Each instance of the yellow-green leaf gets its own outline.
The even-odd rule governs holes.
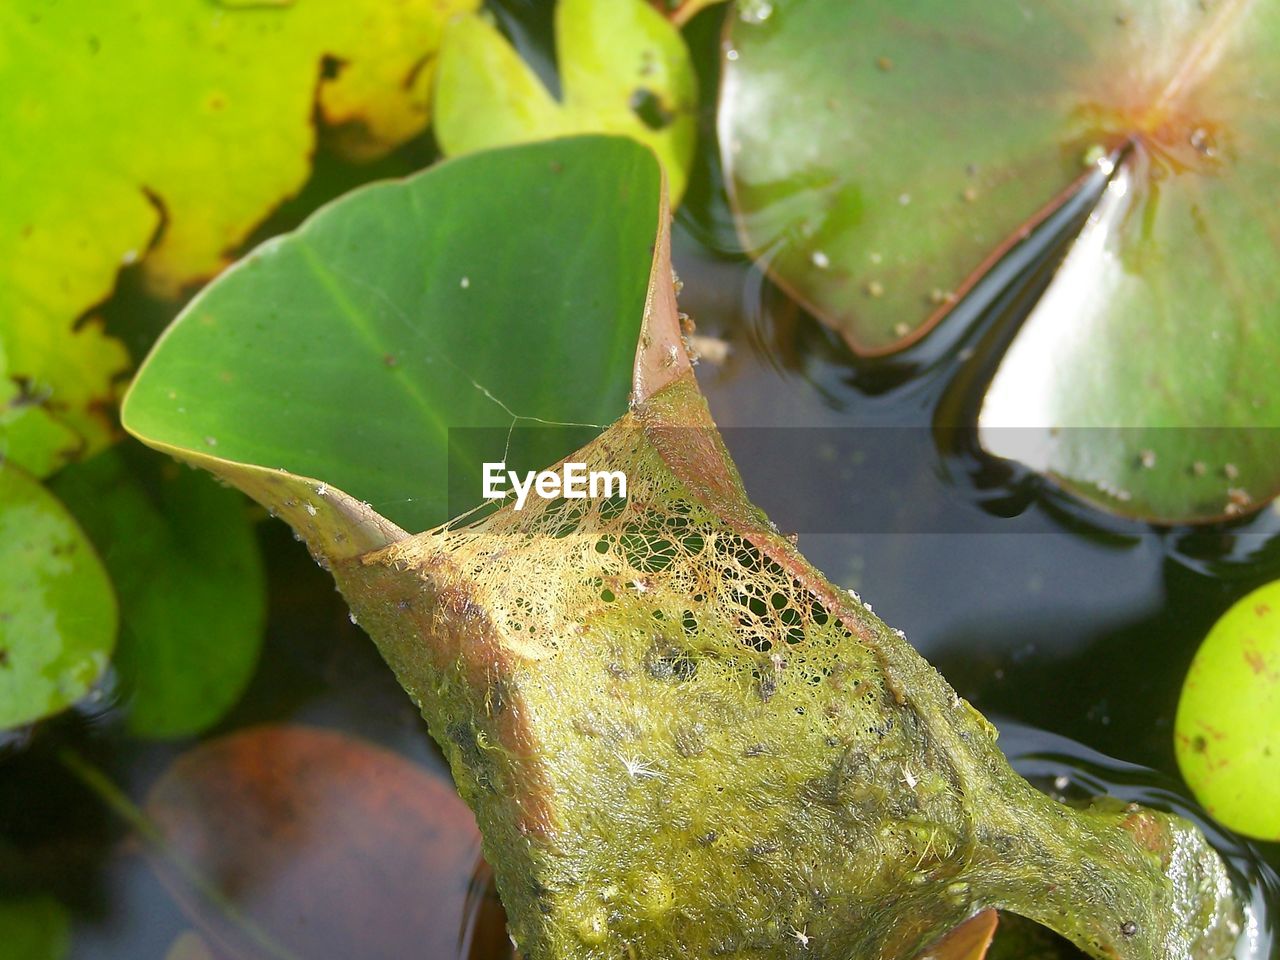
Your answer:
[[[1197,798],[1211,815],[1228,827],[1246,835],[1270,841],[1280,841],[1280,580],[1257,589],[1235,603],[1214,625],[1194,658],[1184,684],[1175,721],[1175,746],[1179,768]]]
[[[610,133],[630,136],[652,147],[664,164],[673,205],[683,195],[693,158],[696,135],[697,84],[689,52],[677,29],[643,0],[559,0],[554,16],[562,98],[558,103],[498,30],[480,15],[457,19],[451,26],[441,53],[435,103],[437,139],[447,154],[455,155],[493,147],[581,133]]]
[[[99,4],[55,4],[37,0],[15,0],[0,7],[0,127],[6,135],[0,170],[0,344],[8,354],[7,376],[41,407],[52,438],[29,436],[38,423],[32,414],[22,417],[23,464],[42,474],[105,445],[112,435],[106,413],[115,400],[112,384],[128,363],[122,346],[92,327],[74,329],[76,319],[109,295],[119,268],[142,258],[150,285],[165,293],[215,272],[258,221],[305,182],[315,141],[314,112],[343,127],[344,140],[363,154],[376,153],[420,131],[427,124],[431,67],[447,17],[476,8],[479,0],[329,0],[251,5],[192,0],[123,0]],[[0,416],[0,430],[18,431],[17,418]],[[67,430],[78,443],[65,444]]]

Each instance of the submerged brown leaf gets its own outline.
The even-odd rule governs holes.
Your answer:
[[[463,923],[469,886],[479,858],[479,836],[472,816],[445,780],[383,749],[336,732],[292,726],[268,726],[247,729],[200,745],[179,757],[151,790],[145,810],[162,835],[166,855],[154,858],[159,876],[219,953],[238,958],[262,958],[265,938],[290,955],[311,960],[354,958],[456,957],[471,936]],[[224,901],[266,936],[251,936],[172,866],[175,855],[206,877]]]

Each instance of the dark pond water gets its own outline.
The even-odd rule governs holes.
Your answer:
[[[1198,529],[1160,529],[1109,520],[1073,503],[1030,474],[980,456],[963,424],[978,389],[1075,224],[1071,210],[1008,270],[1009,285],[966,306],[965,317],[895,364],[859,362],[824,328],[785,299],[741,254],[721,188],[708,105],[698,169],[675,230],[675,262],[685,284],[682,302],[703,335],[724,341],[727,355],[698,367],[699,379],[753,497],[835,583],[856,589],[1004,731],[1004,746],[1020,770],[1046,789],[1073,795],[1110,793],[1182,812],[1198,821],[1234,866],[1254,905],[1251,956],[1279,958],[1274,925],[1280,913],[1280,848],[1246,843],[1210,823],[1184,793],[1173,757],[1172,722],[1182,678],[1209,625],[1241,595],[1280,575],[1280,514],[1271,509],[1244,523]],[[307,926],[322,935],[327,923],[360,930],[363,957],[492,958],[508,956],[501,913],[463,817],[451,812],[442,820],[452,859],[394,872],[404,858],[368,856],[382,838],[363,838],[364,859],[337,859],[333,824],[288,807],[276,824],[238,824],[234,807],[196,810],[213,827],[176,859],[150,854],[134,829],[156,782],[195,743],[146,744],[126,736],[108,683],[100,700],[0,746],[0,896],[52,894],[72,911],[74,958],[202,957],[191,930],[232,945],[227,956],[286,956],[279,943]],[[420,772],[447,780],[445,767],[418,716],[320,571],[282,525],[264,521],[259,532],[270,570],[270,619],[259,669],[240,705],[206,740],[277,724],[334,730],[388,749]],[[175,309],[144,300],[128,278],[106,313],[139,356]],[[274,233],[372,172],[342,166],[322,151],[312,184],[259,233]],[[549,5],[511,1],[500,16],[531,57],[549,74]],[[700,15],[691,28],[706,91],[713,89],[717,13]],[[380,164],[372,176],[417,170],[433,157],[432,143],[421,141]],[[186,867],[222,883],[219,897],[192,896]],[[337,939],[318,936],[311,957],[344,956]],[[292,854],[286,867],[262,851],[283,838]],[[423,947],[420,925],[435,926],[441,946]],[[367,920],[404,914],[416,925]],[[349,800],[379,810],[380,795]],[[229,786],[235,770],[213,777]]]

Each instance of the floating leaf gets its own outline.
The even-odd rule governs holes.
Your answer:
[[[1111,172],[1110,184],[1095,214],[997,371],[980,418],[989,450],[1027,460],[1081,496],[1116,513],[1168,522],[1209,520],[1246,512],[1280,492],[1280,434],[1280,412],[1280,393],[1271,387],[1280,356],[1274,305],[1280,302],[1280,221],[1271,215],[1269,197],[1279,179],[1280,113],[1257,107],[1280,91],[1280,7],[1246,0],[1168,0],[1138,5],[1111,0],[1027,5],[1010,0],[777,1],[765,18],[735,18],[726,59],[720,125],[722,151],[744,236],[780,285],[842,333],[856,351],[873,356],[902,348],[923,336],[1000,257],[1071,195],[1088,169]]]
[[[1214,625],[1194,658],[1184,683],[1175,723],[1175,746],[1179,767],[1197,799],[1213,817],[1236,832],[1270,841],[1280,841],[1280,580],[1259,588],[1235,603]]]
[[[478,0],[312,0],[248,8],[196,0],[138,0],[82,5],[15,0],[0,7],[0,127],[7,133],[0,169],[0,344],[8,355],[8,374],[52,421],[40,455],[19,460],[37,473],[105,446],[112,434],[107,412],[114,403],[113,380],[128,364],[123,348],[94,325],[76,326],[74,321],[110,293],[118,267],[143,258],[151,285],[166,292],[214,272],[257,222],[305,181],[315,140],[312,119],[316,101],[325,119],[359,128],[384,149],[422,130],[427,121],[427,89],[434,55],[447,16],[476,8]],[[52,465],[46,455],[55,444],[60,452]],[[31,433],[35,415],[29,414],[22,428]],[[337,75],[323,76],[327,62]],[[78,441],[67,446],[67,429]]]
[[[55,418],[28,385],[21,385],[7,374],[8,366],[3,337],[0,337],[0,459],[21,467],[35,476],[45,476],[79,452],[82,440],[75,430]]]
[[[447,520],[449,478],[463,476],[476,486],[480,462],[503,460],[508,430],[520,416],[550,423],[603,424],[623,413],[659,226],[660,173],[649,150],[619,138],[583,137],[458,158],[405,181],[370,186],[321,210],[296,233],[260,247],[190,304],[139,373],[122,412],[127,429],[154,445],[221,474],[307,532],[307,540],[337,554],[357,553],[397,538],[399,526],[420,530]],[[537,438],[553,445],[530,453],[540,467],[571,451],[563,431],[545,430]],[[343,492],[373,503],[389,522]],[[347,529],[356,516],[363,518],[358,538]],[[547,256],[558,249],[575,251],[570,258]]]
[[[477,813],[517,945],[532,960],[614,956],[707,956],[749,946],[759,956],[911,956],[984,908],[1007,908],[1059,931],[1098,958],[1114,960],[1224,960],[1240,928],[1240,913],[1224,864],[1193,825],[1172,815],[1105,801],[1078,811],[1036,791],[1008,767],[989,724],[863,603],[828,583],[746,498],[680,347],[666,231],[659,231],[656,248],[631,253],[652,270],[648,298],[600,303],[608,323],[638,337],[631,409],[571,458],[589,470],[621,470],[628,478],[627,498],[540,499],[428,530],[361,553],[319,539],[304,515],[290,515],[328,561],[339,587],[441,742],[462,796]],[[125,405],[131,429],[170,405],[168,390],[259,362],[261,329],[281,298],[267,286],[273,274],[292,302],[307,305],[327,288],[327,272],[300,280],[283,258],[228,273],[209,290],[256,290],[216,317],[226,353],[181,341],[185,319],[158,346]],[[487,336],[517,348],[528,381],[565,387],[563,354],[523,339],[529,326],[571,342],[594,331],[595,314],[532,311],[520,301],[487,316]],[[627,141],[587,140],[488,154],[491,191],[522,181],[545,162],[544,149],[618,152],[598,175],[617,183],[620,160],[645,159],[630,174],[639,184],[657,173],[653,160]],[[267,453],[275,463],[312,447],[311,431],[284,432],[267,417],[269,393],[251,391],[245,402],[242,455]],[[366,413],[351,401],[377,389],[385,372],[367,363],[308,373],[344,394],[324,433],[341,437],[363,429]],[[200,403],[191,418],[155,418],[148,442],[185,456],[200,452],[199,436],[224,413]],[[404,244],[385,256],[431,282],[452,284],[458,265],[446,251],[424,261],[420,247]],[[329,229],[349,238],[332,263],[363,262],[362,210],[355,202],[330,209]],[[469,202],[475,224],[500,249],[518,229],[504,210],[479,194]],[[601,196],[590,220],[624,231],[639,191]],[[544,247],[543,269],[576,276],[589,243]],[[358,304],[399,297],[396,268],[381,263]],[[414,327],[401,323],[386,346],[431,350]],[[318,312],[310,336],[323,339],[346,322],[339,314]],[[365,455],[403,470],[401,443]],[[529,416],[558,412],[545,395],[532,393]],[[439,400],[442,413],[469,402],[465,388]],[[386,418],[415,420],[413,397]],[[349,470],[350,490],[360,497],[365,478]],[[417,369],[418,389],[430,389],[431,369]],[[251,489],[255,478],[214,465]],[[316,458],[306,469],[345,468]]]
[[[0,900],[0,943],[4,944],[4,954],[7,960],[62,960],[69,955],[71,946],[70,917],[65,907],[51,897],[30,897],[21,899]]]
[[[98,547],[119,597],[122,624],[116,660],[128,699],[128,727],[137,736],[167,738],[193,735],[213,725],[235,703],[254,670],[261,643],[266,604],[264,573],[243,497],[203,476],[171,463],[157,476],[149,463],[109,450],[87,462],[71,466],[55,478],[53,486]]]
[[[107,665],[115,639],[118,610],[109,579],[86,537],[60,502],[31,477],[0,460],[0,730],[27,723],[63,709],[83,697]]]
[[[201,744],[178,758],[150,791],[145,809],[158,831],[165,855],[153,858],[157,871],[182,907],[213,943],[233,956],[260,956],[261,942],[251,937],[172,866],[175,856],[208,880],[226,903],[289,955],[312,960],[351,958],[453,957],[464,934],[464,908],[481,841],[473,818],[447,781],[390,752],[333,731],[270,725],[245,730]]]
[[[107,445],[117,433],[110,413],[117,399],[117,381],[129,363],[123,344],[104,334],[101,323],[95,320],[71,328],[70,323],[45,325],[16,311],[0,318],[0,455],[38,477],[48,476],[64,465]],[[0,302],[6,294],[0,289]]]
[[[696,138],[697,81],[687,46],[678,31],[642,0],[558,0],[555,21],[562,100],[556,101],[531,69],[489,21],[480,16],[460,18],[448,29],[448,40],[441,53],[435,108],[435,133],[444,151],[455,155],[493,147],[579,133],[611,133],[631,136],[650,146],[663,161],[674,204],[682,197],[692,163]]]

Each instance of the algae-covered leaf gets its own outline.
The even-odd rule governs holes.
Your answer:
[[[489,21],[480,15],[457,19],[450,28],[441,54],[435,104],[435,132],[444,151],[455,155],[493,147],[578,133],[608,133],[632,136],[651,147],[663,161],[674,205],[682,197],[693,158],[696,136],[697,81],[688,49],[678,30],[642,0],[558,0],[555,23],[561,98],[558,102],[508,42]]]
[[[1180,770],[1198,800],[1213,817],[1231,829],[1263,840],[1280,841],[1280,582],[1274,582],[1253,591],[1238,601],[1215,623],[1194,658],[1183,687],[1175,722],[1175,747]]]
[[[660,170],[650,151],[623,138],[583,137],[517,147],[450,160],[408,180],[366,187],[321,210],[295,233],[263,245],[203,292],[172,325],[139,373],[122,409],[125,426],[145,441],[221,474],[285,516],[332,552],[349,553],[395,536],[396,526],[418,530],[446,521],[449,477],[463,476],[478,484],[480,462],[503,460],[506,432],[516,421],[603,425],[622,414],[659,231]],[[545,430],[536,437],[554,446],[529,452],[542,465],[569,453],[564,431]],[[352,540],[336,510],[365,518],[363,540]]]
[[[264,574],[246,503],[239,493],[220,487],[210,478],[170,462],[158,471],[152,461],[111,449],[84,463],[71,465],[54,479],[52,489],[71,510],[96,546],[112,579],[121,607],[121,627],[115,660],[126,700],[128,728],[137,736],[159,738],[187,737],[211,726],[235,703],[254,670],[261,642],[266,603]]]
[[[744,237],[780,285],[837,329],[857,352],[877,356],[910,345],[930,330],[995,262],[1075,190],[1087,170],[1102,167],[1112,178],[1094,216],[998,368],[981,416],[988,450],[1028,461],[1079,496],[1119,514],[1170,522],[1211,520],[1246,512],[1280,492],[1280,435],[1280,412],[1280,393],[1269,387],[1280,362],[1280,231],[1269,199],[1280,179],[1280,113],[1259,107],[1280,93],[1280,7],[1250,0],[1169,0],[1140,4],[1111,0],[1027,4],[1009,0],[776,0],[765,17],[734,17],[728,45],[720,120],[721,149]]]
[[[7,960],[62,960],[69,955],[71,946],[70,923],[69,913],[61,903],[47,896],[0,900],[0,944],[4,944],[4,954]]]
[[[372,744],[333,731],[291,726],[253,727],[201,744],[178,757],[149,792],[145,808],[161,846],[152,853],[157,872],[185,912],[223,955],[256,957],[263,954],[246,927],[273,942],[281,955],[318,960],[430,958],[454,956],[470,937],[464,909],[481,842],[474,820],[447,780]],[[200,876],[217,892],[222,909],[190,878]],[[227,906],[248,923],[229,922]]]
[[[995,745],[995,731],[907,643],[853,596],[829,584],[746,498],[690,373],[654,393],[572,458],[589,469],[622,471],[629,478],[627,499],[541,500],[503,509],[475,522],[428,531],[332,568],[344,594],[441,741],[463,796],[476,810],[518,945],[530,958],[585,958],[629,948],[642,957],[708,956],[748,940],[763,957],[790,957],[801,943],[821,957],[909,957],[983,908],[1007,909],[1055,930],[1097,958],[1136,960],[1226,959],[1242,926],[1225,865],[1193,825],[1175,816],[1105,801],[1078,811],[1036,791],[1013,773]]]
[[[360,142],[386,148],[424,129],[435,50],[449,15],[474,9],[479,0],[313,0],[276,4],[221,4],[204,0],[130,0],[84,4],[15,0],[0,6],[0,128],[6,132],[0,170],[0,344],[8,355],[6,375],[51,422],[39,427],[35,412],[22,419],[18,461],[41,475],[75,456],[87,456],[110,441],[113,380],[128,364],[121,344],[75,321],[110,293],[118,268],[141,259],[154,287],[167,291],[219,269],[227,255],[274,206],[303,185],[315,141],[313,112],[365,134]],[[0,430],[19,430],[0,416]]]
[[[621,471],[628,479],[626,497],[531,499],[408,536],[388,524],[383,545],[329,552],[329,567],[353,610],[428,721],[480,826],[517,946],[531,960],[577,960],[618,955],[672,958],[750,951],[761,957],[911,957],[985,908],[1006,909],[1051,927],[1100,960],[1225,960],[1240,929],[1241,914],[1225,865],[1193,825],[1173,815],[1105,801],[1083,810],[1066,807],[1017,777],[995,745],[995,730],[865,604],[827,582],[747,499],[696,385],[680,342],[663,223],[655,231],[647,295],[609,321],[633,337],[632,405],[571,458],[588,470]],[[211,337],[169,355],[184,321],[157,348],[125,405],[130,424],[153,445],[192,457],[190,439],[225,429],[224,412],[202,402],[169,436],[138,425],[186,382],[256,364],[261,297],[244,297],[237,310],[212,314],[228,352],[217,355]],[[345,392],[326,424],[335,436],[366,430],[358,378],[335,362],[340,381],[314,365],[309,372]],[[237,445],[260,452],[288,435],[248,390]],[[458,276],[450,251],[399,247],[385,256],[410,264],[422,284]],[[510,163],[551,150],[607,145],[625,158],[642,149],[625,141],[587,140],[525,148],[453,163]],[[486,315],[488,336],[519,340],[534,317],[517,299]],[[529,381],[562,383],[563,355],[528,349],[519,354]],[[380,410],[429,438],[430,424],[415,423],[415,393],[389,394]],[[256,269],[264,292],[273,272],[292,277],[288,259],[246,264],[214,286],[228,288]],[[635,193],[602,194],[595,215],[620,230]],[[576,272],[585,244],[543,250],[546,270]],[[594,314],[553,313],[565,341],[593,334]],[[369,286],[396,301],[395,268],[381,263]],[[391,345],[418,345],[416,328],[403,322],[388,331]],[[203,460],[255,493],[260,478]],[[319,539],[306,512],[286,513],[300,535]],[[399,444],[368,452],[403,471]],[[363,537],[366,527],[334,513],[332,528]],[[493,218],[487,195],[466,199],[477,217]],[[307,470],[351,470],[342,461],[317,459]],[[418,390],[430,389],[431,368],[416,368]],[[291,297],[310,304],[308,285],[292,284]],[[366,242],[355,220],[346,240]],[[518,228],[488,233],[491,246]]]
[[[116,601],[108,577],[90,543],[64,506],[30,476],[0,460],[0,730],[29,722],[62,710],[82,697],[105,669],[115,641],[117,618]]]

